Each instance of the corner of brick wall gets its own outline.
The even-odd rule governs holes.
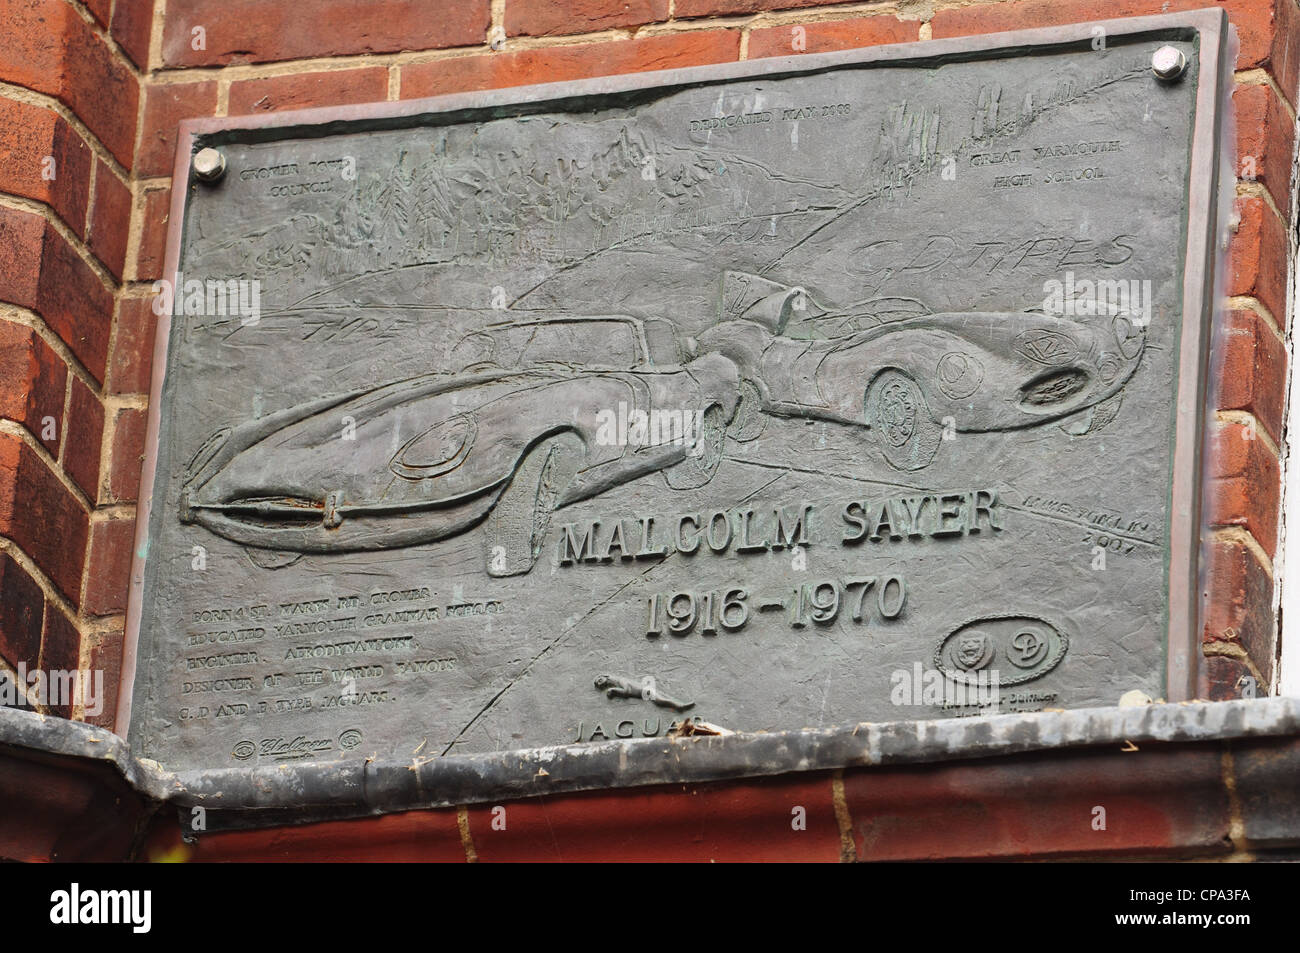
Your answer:
[[[1276,677],[1280,649],[1274,571],[1281,522],[1280,447],[1285,426],[1289,320],[1287,298],[1292,165],[1295,149],[1296,108],[1300,91],[1300,6],[1293,0],[1224,3],[1242,42],[1232,99],[1236,123],[1236,197],[1228,256],[1226,310],[1215,330],[1215,357],[1210,388],[1215,410],[1208,420],[1204,443],[1208,464],[1204,511],[1209,525],[1203,551],[1201,697],[1217,700],[1267,694]]]
[[[0,0],[0,21],[9,27],[0,59],[0,332],[0,657],[5,665],[102,668],[106,686],[118,681],[155,327],[150,286],[162,271],[177,125],[182,119],[386,100],[968,34],[1201,7],[1204,0],[1118,0],[1103,6],[1076,0],[904,0],[896,4],[828,3],[811,0],[457,0],[433,23],[418,5],[398,0]],[[1224,5],[1242,40],[1233,97],[1238,119],[1237,228],[1230,251],[1230,308],[1220,334],[1217,401],[1205,440],[1216,466],[1206,490],[1212,524],[1206,546],[1203,698],[1238,697],[1252,682],[1262,694],[1272,680],[1277,649],[1272,576],[1278,529],[1278,448],[1284,409],[1288,193],[1300,60],[1300,0],[1229,0]],[[114,697],[97,718],[74,710],[53,712],[111,725]]]
[[[123,349],[137,346],[120,335],[120,302],[128,288],[127,261],[137,183],[134,168],[135,140],[152,24],[152,0],[0,0],[0,129],[0,434],[0,669],[97,669],[103,672],[102,710],[33,699],[37,711],[111,725],[120,665],[127,566],[135,517],[134,497],[114,475],[139,453],[119,424],[123,413],[144,407],[143,387],[127,393],[121,389]]]

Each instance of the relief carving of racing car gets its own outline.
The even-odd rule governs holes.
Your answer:
[[[181,494],[181,518],[245,546],[288,553],[329,553],[391,549],[451,538],[487,520],[485,559],[490,576],[528,573],[537,558],[554,510],[659,470],[671,488],[692,488],[709,482],[720,463],[726,429],[738,403],[736,367],[721,354],[706,354],[686,364],[654,366],[642,352],[643,365],[629,370],[581,370],[537,366],[521,358],[509,369],[487,360],[479,371],[421,376],[304,404],[211,434],[190,462]],[[652,432],[638,442],[600,439],[599,420],[622,403],[629,413],[697,407],[699,425],[676,433]],[[622,327],[628,319],[608,319]]]
[[[1117,413],[1121,390],[1137,368],[1145,345],[1145,329],[1123,313],[1097,326],[1031,312],[972,312],[931,314],[890,321],[857,333],[820,340],[795,339],[784,334],[802,290],[771,291],[772,283],[755,295],[747,309],[724,308],[724,315],[742,313],[738,319],[724,320],[699,334],[699,353],[722,353],[740,368],[742,400],[731,434],[738,440],[754,439],[763,420],[755,411],[781,416],[823,419],[866,428],[890,465],[899,470],[918,470],[930,464],[939,448],[946,423],[957,432],[983,432],[1019,429],[1058,420],[1072,434],[1101,428]]]

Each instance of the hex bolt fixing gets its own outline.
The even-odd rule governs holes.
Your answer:
[[[226,170],[226,160],[223,154],[216,149],[208,147],[200,150],[195,154],[192,164],[196,177],[205,182],[215,182],[223,176]]]
[[[1154,51],[1152,58],[1152,71],[1158,79],[1167,82],[1177,81],[1184,73],[1187,67],[1187,60],[1182,51],[1172,46],[1165,45]]]

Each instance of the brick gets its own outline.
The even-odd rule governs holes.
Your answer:
[[[49,326],[66,344],[97,381],[102,383],[106,367],[108,342],[113,308],[113,295],[98,276],[52,226],[45,224],[41,248],[39,285],[35,307]]]
[[[1214,701],[1238,700],[1242,698],[1247,691],[1247,685],[1251,686],[1259,696],[1265,693],[1258,684],[1258,680],[1244,661],[1230,656],[1212,655],[1202,659],[1198,680],[1197,697],[1203,700]]]
[[[85,599],[83,609],[93,615],[106,615],[125,611],[126,607],[136,522],[133,518],[93,521],[91,527],[87,567]]]
[[[56,605],[50,604],[46,608],[41,650],[40,668],[47,673],[52,670],[75,671],[80,670],[80,634],[75,626]],[[49,705],[47,700],[47,713],[70,719],[74,712],[74,700],[61,697],[58,704]]]
[[[756,13],[763,11],[793,9],[806,7],[827,5],[827,0],[677,0],[674,10],[674,17],[679,18]]]
[[[36,213],[0,207],[0,299],[36,311],[98,381],[102,381],[106,360],[113,296],[96,274],[54,228]]]
[[[41,761],[12,749],[0,752],[0,817],[15,820],[0,826],[0,858],[30,862],[123,862],[129,859],[136,829],[142,826],[154,809],[153,801],[148,804],[117,773],[98,764],[79,764],[69,757]]]
[[[406,66],[401,69],[401,98],[408,99],[459,92],[573,80],[598,76],[666,69],[736,60],[739,53],[739,33],[731,30],[709,30],[602,43],[554,47],[508,53],[477,55]]]
[[[1268,189],[1277,207],[1283,210],[1289,209],[1289,185],[1294,138],[1294,125],[1273,88],[1265,84],[1238,84],[1233,91],[1233,105],[1236,111],[1238,161],[1237,168],[1238,177],[1250,181],[1259,181]]]
[[[6,25],[6,43],[0,46],[0,78],[54,96],[70,108],[124,166],[131,166],[139,91],[137,77],[65,0],[0,0],[0,22]]]
[[[1212,428],[1209,448],[1211,480],[1207,489],[1211,524],[1217,526],[1240,526],[1249,531],[1271,559],[1275,555],[1278,529],[1280,494],[1280,472],[1277,458],[1260,438],[1251,439],[1249,428],[1237,423],[1222,423]]]
[[[166,239],[170,212],[171,192],[170,188],[146,190],[140,200],[143,206],[141,230],[134,271],[135,280],[148,281],[160,278],[163,272],[166,247]]]
[[[81,636],[74,623],[56,606],[50,605],[45,615],[41,646],[40,668],[47,670],[52,669],[74,670],[80,668],[80,658]]]
[[[154,298],[119,298],[117,323],[109,365],[107,388],[108,394],[148,394],[151,390],[151,377],[157,318],[153,311]]]
[[[95,672],[103,672],[103,697],[98,714],[86,711],[85,722],[116,731],[115,716],[120,682],[124,633],[120,628],[103,633],[87,650],[87,668],[94,678]],[[122,726],[122,733],[125,733],[126,726]]]
[[[65,471],[93,503],[98,498],[102,440],[104,424],[104,408],[98,397],[78,378],[73,376],[71,385],[66,442],[62,462]]]
[[[1171,853],[1228,849],[1228,798],[1221,779],[1219,746],[1163,746],[1144,743],[1137,752],[1122,752],[1119,747],[1043,753],[972,762],[849,771],[844,776],[845,800],[858,859],[876,861],[1061,857],[1079,854]],[[1105,830],[1093,828],[1095,807],[1105,808]]]
[[[79,18],[71,5],[57,0],[0,0],[0,21],[6,24],[6,42],[0,46],[0,76],[6,81],[58,97],[64,78],[64,36]]]
[[[46,203],[78,235],[85,234],[90,177],[93,154],[89,147],[64,119],[51,110],[0,97],[0,127],[6,130],[0,141],[0,191]]]
[[[1179,12],[1208,7],[1204,0],[1112,0],[1101,7],[1093,0],[1004,0],[1004,2],[986,2],[937,12],[931,20],[933,39],[1093,21],[1102,18],[1108,19]],[[1241,47],[1236,69],[1261,66],[1269,61],[1274,37],[1273,0],[1227,0],[1217,5],[1226,9],[1231,23],[1237,28]]]
[[[36,307],[39,289],[40,257],[46,223],[39,215],[25,211],[0,206],[0,300],[31,309]]]
[[[607,29],[642,25],[668,19],[669,0],[527,0],[506,5],[504,25],[507,36],[544,36],[595,32]]]
[[[442,809],[410,812],[342,821],[327,821],[268,830],[213,832],[201,835],[187,854],[190,861],[220,862],[358,861],[464,863],[466,859],[455,810]],[[152,835],[145,854],[155,856],[174,851],[175,847]],[[170,819],[170,828],[177,829],[174,812]]]
[[[139,99],[139,80],[99,37],[95,35],[77,18],[78,29],[71,31],[67,39],[66,59],[69,77],[64,91],[60,96],[123,166],[130,170],[133,158]]]
[[[101,26],[108,27],[110,23],[110,17],[113,0],[84,0],[84,4],[90,11]],[[124,0],[124,4],[130,2],[130,0]]]
[[[1285,315],[1288,253],[1285,230],[1280,220],[1260,197],[1244,196],[1237,199],[1236,204],[1240,220],[1236,233],[1232,236],[1229,247],[1228,295],[1243,295],[1256,297],[1276,316]]]
[[[167,5],[162,48],[164,66],[203,66],[443,48],[484,43],[490,22],[490,0],[459,0],[433,8],[421,0],[171,0]],[[193,50],[193,29],[200,26],[205,30],[206,49]]]
[[[840,837],[832,803],[830,775],[821,773],[712,785],[658,787],[540,798],[505,803],[505,830],[493,829],[493,805],[475,805],[468,809],[470,831],[478,858],[484,861],[648,862],[837,861],[840,857]],[[793,829],[794,807],[805,808],[806,830]]]
[[[118,0],[113,11],[111,26],[111,34],[139,69],[144,70],[148,67],[148,58],[154,11],[154,0]]]
[[[89,247],[104,266],[120,281],[123,276],[128,239],[132,204],[131,192],[102,161],[96,160],[95,195],[89,230]]]
[[[215,114],[217,103],[217,84],[214,80],[192,83],[151,84],[146,89],[141,135],[136,157],[136,172],[140,177],[169,176],[172,172],[175,156],[178,126],[183,119],[207,117]]]
[[[27,862],[124,862],[131,859],[135,834],[156,810],[155,803],[136,793],[120,775],[97,764],[75,764],[71,758],[40,760],[12,751],[0,754],[0,816],[22,820],[7,824],[0,831],[0,857]]]
[[[38,454],[14,435],[0,433],[0,534],[14,541],[40,568],[74,607],[80,604],[81,577],[89,526],[88,514],[76,498],[50,469]]]
[[[388,69],[383,67],[368,67],[359,69],[327,71],[239,81],[230,84],[228,111],[230,115],[279,111],[330,105],[340,105],[384,101],[387,96]]]
[[[134,408],[122,408],[117,413],[113,428],[111,453],[108,464],[108,498],[103,502],[132,502],[136,500],[139,489],[141,469],[143,465],[147,418],[146,410]]]
[[[0,656],[12,666],[22,661],[30,669],[38,665],[44,609],[44,596],[38,583],[7,553],[0,552]]]
[[[1217,389],[1215,405],[1219,410],[1237,410],[1253,414],[1274,442],[1280,444],[1285,406],[1287,358],[1285,346],[1278,336],[1257,313],[1242,309],[1226,313],[1216,344],[1218,359],[1212,383]]]
[[[1294,737],[1255,738],[1246,743],[1234,744],[1232,753],[1237,799],[1245,837],[1252,848],[1300,844],[1300,787],[1294,782],[1300,775],[1300,742]]]
[[[1283,0],[1276,0],[1277,18],[1269,69],[1293,108],[1300,104],[1300,4]]]
[[[94,159],[90,148],[80,135],[62,117],[56,116],[49,155],[54,161],[54,179],[48,183],[50,194],[48,203],[59,217],[75,232],[84,238],[88,212],[90,169]]]
[[[1248,654],[1268,684],[1272,682],[1276,644],[1276,623],[1273,612],[1273,581],[1266,569],[1245,545],[1236,541],[1220,540],[1209,544],[1203,578],[1202,601],[1204,623],[1203,640],[1207,645],[1218,642],[1240,647]],[[1264,687],[1258,687],[1259,694],[1264,694]]]
[[[58,457],[63,434],[63,414],[66,397],[67,368],[59,356],[34,329],[10,322],[0,322],[0,415],[22,424],[53,457]]]
[[[814,22],[756,29],[751,32],[748,47],[748,58],[793,55],[798,52],[825,52],[869,46],[917,41],[919,31],[919,21],[902,21],[888,15],[879,15],[848,20]],[[795,50],[795,26],[802,30],[803,50]]]

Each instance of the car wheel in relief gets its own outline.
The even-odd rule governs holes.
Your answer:
[[[763,411],[761,396],[756,386],[751,381],[743,380],[738,384],[739,398],[732,420],[726,429],[727,435],[738,442],[750,442],[760,436],[765,428],[767,418]]]
[[[664,471],[665,481],[670,488],[678,490],[693,489],[706,485],[710,481],[720,465],[724,452],[727,422],[723,408],[715,403],[703,412],[696,441],[684,459]]]
[[[925,468],[933,460],[942,437],[942,428],[933,418],[921,388],[911,376],[894,369],[888,369],[878,374],[868,387],[865,402],[866,423],[887,461],[895,469],[911,471]]]
[[[575,434],[565,433],[543,439],[524,455],[509,484],[488,516],[486,528],[485,556],[488,575],[495,577],[522,575],[530,570],[540,554],[554,509],[581,466],[585,450],[583,443]]]

